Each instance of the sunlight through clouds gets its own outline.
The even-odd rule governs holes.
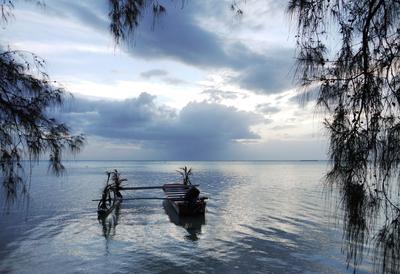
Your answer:
[[[247,159],[267,157],[274,154],[270,152],[280,148],[301,146],[324,138],[320,136],[320,117],[314,114],[312,103],[301,106],[293,80],[294,56],[294,44],[284,17],[284,4],[272,1],[260,2],[243,6],[245,13],[239,19],[229,8],[230,1],[187,2],[183,9],[178,5],[165,2],[169,12],[154,26],[151,16],[145,15],[131,44],[115,45],[109,32],[105,4],[100,1],[73,2],[65,1],[46,1],[46,7],[38,7],[30,3],[19,3],[15,12],[16,20],[3,29],[1,41],[8,41],[9,45],[17,49],[26,49],[36,53],[46,60],[49,75],[75,96],[76,100],[94,104],[101,102],[103,108],[113,108],[117,104],[137,100],[145,93],[152,97],[152,108],[167,107],[182,119],[192,117],[193,121],[186,119],[185,130],[177,126],[177,118],[167,117],[164,124],[158,124],[146,129],[155,132],[164,132],[170,138],[175,138],[175,144],[170,143],[171,147],[179,147],[178,142],[203,149],[204,154],[192,149],[176,150],[167,150],[164,143],[154,139],[149,132],[138,135],[131,132],[131,143],[127,142],[128,138],[117,144],[116,139],[103,136],[94,129],[96,123],[92,112],[79,113],[80,125],[90,125],[90,142],[82,157],[87,158],[105,155],[95,150],[112,146],[130,146],[132,158],[176,158],[179,152],[184,157],[194,158],[189,153],[198,153],[200,159],[221,159],[238,157]],[[321,159],[326,158],[323,144],[310,151],[310,155],[304,155],[300,148],[294,158],[303,157]],[[200,127],[199,116],[208,121],[210,126],[213,120],[222,119],[212,130],[208,126]],[[226,126],[234,127],[241,126],[249,135],[229,135],[234,131]],[[214,140],[207,140],[204,130],[212,132]],[[119,149],[121,158],[128,159],[130,154]],[[195,108],[202,110],[197,115],[191,116]],[[192,122],[194,132],[187,132]],[[126,112],[125,117],[137,114]],[[71,119],[77,116],[70,113]],[[220,117],[214,115],[226,113]],[[165,125],[171,126],[167,131]]]

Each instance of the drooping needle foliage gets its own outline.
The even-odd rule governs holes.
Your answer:
[[[289,13],[297,24],[297,46],[298,68],[297,73],[301,86],[308,88],[319,87],[317,104],[327,113],[325,124],[330,140],[330,149],[331,169],[327,176],[328,181],[339,188],[345,215],[344,222],[347,239],[349,243],[348,256],[356,266],[362,257],[362,247],[375,220],[383,213],[385,221],[377,237],[377,258],[383,272],[400,271],[400,201],[399,197],[400,133],[400,1],[392,0],[290,0],[288,7]]]
[[[52,83],[44,70],[44,60],[32,53],[24,51],[0,50],[0,177],[9,198],[15,198],[19,190],[25,191],[25,181],[22,175],[23,170],[23,160],[37,161],[43,156],[49,159],[51,170],[58,174],[64,169],[61,160],[64,151],[78,152],[83,144],[85,138],[81,135],[72,135],[67,125],[59,122],[51,116],[49,111],[62,105],[66,92]],[[1,19],[5,24],[12,13],[12,1],[4,1],[0,3]]]
[[[116,44],[118,44],[122,41],[129,42],[129,39],[138,25],[144,11],[148,9],[152,11],[154,19],[166,13],[165,7],[156,0],[109,0],[110,12],[109,11],[110,26],[110,30],[114,38]],[[184,0],[182,0],[182,4],[183,6]]]
[[[9,195],[15,195],[18,188],[23,181],[21,176],[22,168],[22,160],[39,160],[41,156],[48,155],[52,171],[58,174],[64,169],[61,163],[63,150],[67,150],[77,153],[83,144],[84,139],[82,135],[71,135],[69,128],[64,124],[49,116],[48,110],[61,105],[66,94],[62,88],[57,88],[48,78],[43,69],[43,60],[33,54],[19,51],[5,51],[0,53],[0,167],[3,183]]]
[[[68,126],[51,117],[48,110],[62,105],[64,98],[67,94],[63,89],[56,86],[49,78],[44,69],[44,60],[32,53],[25,51],[0,50],[0,163],[1,179],[6,190],[8,197],[14,198],[19,190],[25,190],[24,180],[21,175],[23,171],[22,160],[39,160],[43,156],[49,156],[50,166],[55,173],[59,174],[64,168],[61,162],[63,152],[68,151],[75,153],[83,146],[84,140],[83,135],[72,135]],[[161,15],[165,12],[165,8],[156,1],[144,0],[109,0],[110,8],[109,16],[110,20],[110,29],[117,45],[122,40],[127,41],[137,25],[144,9],[150,8],[155,17]],[[0,0],[0,23],[4,26],[13,18],[14,0]],[[45,5],[45,1],[37,1],[36,3]]]

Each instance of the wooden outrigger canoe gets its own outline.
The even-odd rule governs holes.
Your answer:
[[[206,203],[205,201],[207,197],[199,197],[200,191],[196,187],[192,185],[176,184],[164,184],[162,188],[165,194],[167,200],[173,207],[179,216],[191,216],[203,214],[205,213]]]
[[[200,192],[196,185],[191,184],[188,176],[191,174],[191,169],[187,170],[186,166],[183,173],[180,172],[184,177],[183,183],[176,183],[166,184],[159,186],[125,187],[120,184],[127,179],[121,179],[117,169],[111,172],[107,172],[108,177],[106,185],[102,193],[101,199],[92,201],[99,201],[98,208],[98,215],[103,218],[110,214],[115,208],[119,206],[123,199],[122,195],[119,191],[128,190],[137,190],[160,189],[164,191],[166,198],[150,197],[128,198],[124,200],[155,199],[160,199],[167,200],[175,210],[179,216],[191,216],[200,215],[205,213],[206,201],[207,197],[199,196]],[[111,177],[113,183],[109,183]]]

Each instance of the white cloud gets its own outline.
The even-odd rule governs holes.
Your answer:
[[[202,146],[214,149],[205,150],[211,158],[252,158],[256,159],[279,157],[279,148],[283,151],[292,146],[293,155],[285,154],[288,158],[309,157],[303,153],[302,147],[312,146],[308,140],[313,135],[318,136],[320,131],[319,120],[314,117],[311,103],[303,109],[293,100],[296,93],[292,88],[291,70],[293,42],[289,37],[283,2],[249,0],[244,6],[244,16],[240,19],[234,17],[229,8],[231,1],[189,1],[183,10],[172,5],[153,31],[151,27],[152,19],[146,17],[138,31],[133,47],[116,47],[109,32],[106,1],[86,1],[46,0],[46,9],[39,9],[23,1],[19,2],[15,10],[16,19],[0,31],[0,42],[5,45],[33,51],[46,59],[51,78],[60,82],[75,95],[95,98],[102,103],[104,108],[110,107],[109,117],[122,112],[115,105],[122,106],[124,101],[134,102],[144,91],[155,98],[151,110],[139,109],[143,115],[148,111],[157,111],[160,106],[174,110],[162,115],[176,113],[177,117],[167,117],[166,124],[187,129],[186,134],[193,139],[197,136],[203,138]],[[160,152],[154,141],[151,145],[145,137],[130,144],[118,142],[114,139],[92,132],[95,136],[84,155],[98,158],[107,157],[107,151],[114,151],[122,158],[130,158],[131,154],[148,159],[156,157],[177,157],[178,152],[188,156],[191,149]],[[89,111],[83,113],[70,114],[72,119],[81,119],[81,125],[87,126],[98,118],[99,112]],[[190,126],[211,134],[216,138],[225,131],[227,137],[221,142],[208,142],[203,132],[188,133]],[[182,140],[179,135],[169,135],[176,143],[183,142],[188,146],[193,145],[187,140]],[[311,154],[318,158],[322,153],[310,150]],[[154,132],[145,132],[142,127],[142,134],[149,136]],[[158,124],[157,132],[162,132],[162,127]],[[217,123],[210,128],[211,121]],[[208,105],[205,100],[214,103]]]

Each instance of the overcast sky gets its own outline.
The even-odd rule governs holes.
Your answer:
[[[33,51],[47,61],[47,71],[52,79],[62,84],[75,97],[66,103],[62,111],[53,115],[69,123],[74,132],[86,133],[88,143],[77,159],[213,160],[273,160],[326,159],[326,142],[321,122],[323,117],[315,112],[313,101],[302,103],[299,93],[294,84],[293,76],[295,56],[294,45],[295,26],[291,25],[285,10],[286,1],[261,0],[247,0],[242,6],[244,13],[240,18],[230,10],[231,0],[188,0],[182,9],[181,1],[159,1],[167,6],[167,14],[154,21],[150,13],[146,13],[129,44],[116,45],[109,31],[108,0],[74,1],[64,0],[45,0],[46,7],[37,6],[34,1],[17,1],[13,19],[1,29],[0,41],[2,45],[16,49]]]

